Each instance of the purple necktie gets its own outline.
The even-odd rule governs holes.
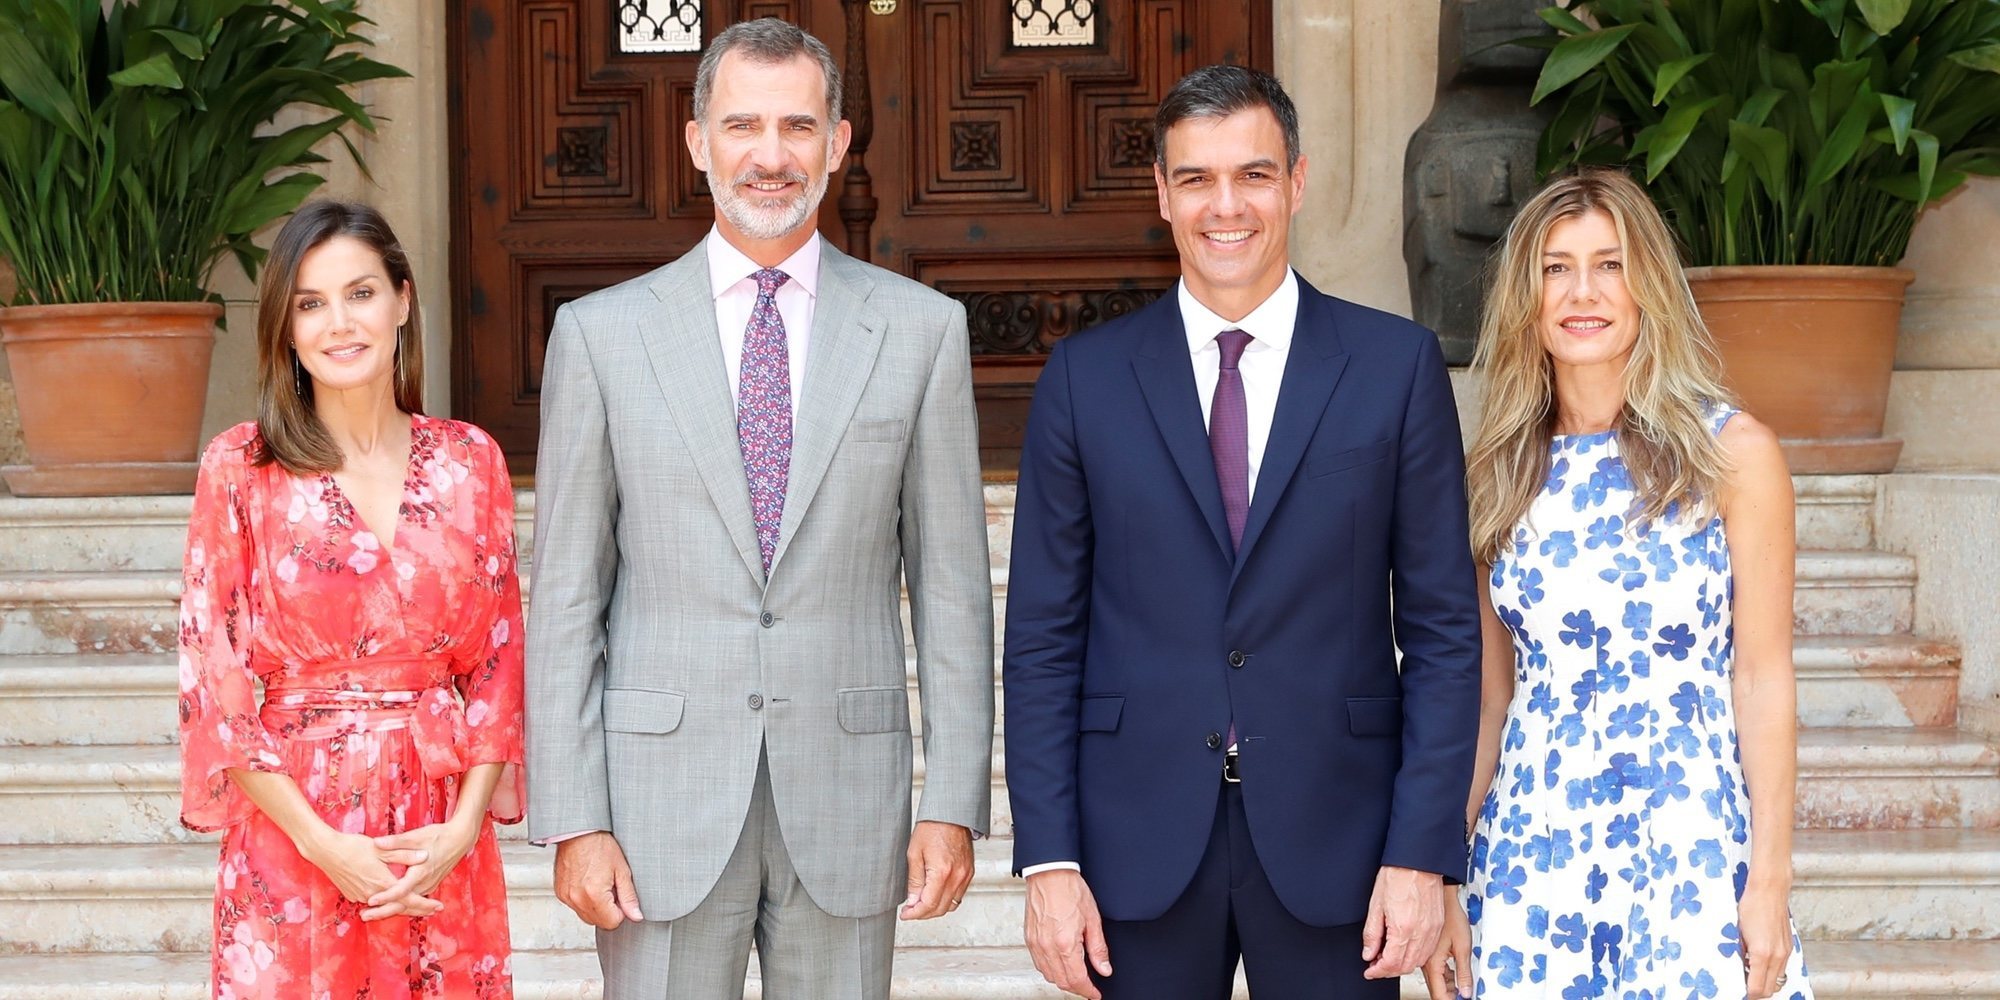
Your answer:
[[[1238,367],[1241,356],[1252,338],[1241,330],[1231,329],[1220,332],[1215,339],[1221,352],[1218,379],[1212,400],[1209,425],[1210,443],[1233,549],[1241,544],[1249,502],[1249,480],[1246,406],[1242,378]]]
[[[1220,353],[1218,379],[1211,405],[1209,435],[1233,551],[1241,544],[1249,501],[1249,483],[1246,403],[1239,365],[1240,358],[1252,338],[1243,331],[1231,328],[1218,333],[1216,340]],[[1235,751],[1238,741],[1233,718],[1228,727],[1227,748]]]
[[[740,368],[737,415],[741,453],[747,477],[757,537],[765,571],[771,569],[783,511],[793,433],[789,356],[785,328],[775,300],[777,289],[789,279],[785,272],[767,267],[754,273],[758,288],[756,301],[745,333]]]

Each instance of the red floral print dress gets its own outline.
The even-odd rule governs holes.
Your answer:
[[[182,823],[198,831],[222,831],[211,975],[214,997],[230,1000],[318,1000],[512,997],[504,876],[491,821],[517,822],[523,813],[521,600],[515,565],[512,490],[497,443],[469,423],[414,416],[411,457],[392,541],[385,545],[361,519],[330,476],[294,477],[275,464],[254,466],[257,427],[244,423],[215,438],[203,457],[189,532],[180,615],[179,706],[183,770]],[[463,772],[485,762],[508,764],[475,846],[432,893],[444,909],[428,918],[391,917],[369,922],[235,785],[226,768],[290,774],[323,820],[340,831],[379,837],[448,819]]]

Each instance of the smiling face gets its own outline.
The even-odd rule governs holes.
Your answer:
[[[769,253],[777,253],[776,263],[811,237],[813,219],[827,188],[830,174],[840,166],[851,135],[847,121],[830,122],[825,78],[817,62],[803,54],[782,63],[763,63],[730,51],[717,68],[706,122],[690,121],[686,126],[686,141],[695,165],[706,173],[724,237],[761,263]]]
[[[1259,105],[1219,117],[1192,117],[1171,125],[1163,139],[1163,164],[1155,167],[1161,214],[1171,225],[1187,287],[1198,301],[1227,320],[1240,320],[1278,288],[1287,270],[1289,222],[1301,205],[1305,186],[1305,157],[1287,168],[1284,134],[1275,114]]]
[[[1541,260],[1542,296],[1536,327],[1541,344],[1558,366],[1582,367],[1612,365],[1622,370],[1630,357],[1639,334],[1640,312],[1626,282],[1626,256],[1615,221],[1604,211],[1592,210],[1554,222],[1545,238]]]
[[[382,257],[364,242],[349,236],[336,236],[305,253],[300,260],[290,305],[290,336],[299,361],[312,379],[316,394],[362,388],[379,383],[393,391],[399,328],[409,319],[410,289],[393,285]]]

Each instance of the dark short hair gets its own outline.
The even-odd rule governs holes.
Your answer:
[[[398,336],[394,392],[397,408],[411,414],[423,413],[423,332],[414,276],[408,255],[380,211],[364,203],[318,199],[301,207],[278,231],[261,274],[257,318],[259,429],[261,447],[253,458],[257,465],[275,463],[296,475],[338,471],[345,458],[314,410],[314,389],[309,379],[301,377],[292,340],[292,303],[299,267],[308,253],[338,236],[356,239],[382,258],[385,272],[395,291],[409,290],[410,313]]]
[[[824,76],[829,122],[841,120],[843,91],[840,72],[830,51],[824,43],[798,26],[773,16],[733,24],[713,39],[698,65],[693,98],[694,119],[705,126],[715,78],[720,62],[730,51],[740,51],[748,60],[765,65],[783,64],[801,56],[811,57],[819,66]]]
[[[1219,64],[1199,68],[1184,76],[1173,86],[1159,105],[1154,118],[1156,162],[1163,170],[1166,165],[1166,134],[1171,127],[1185,120],[1196,118],[1220,119],[1243,110],[1261,107],[1270,110],[1280,126],[1284,137],[1288,169],[1296,165],[1302,153],[1299,121],[1295,105],[1276,77],[1263,71],[1236,65]]]

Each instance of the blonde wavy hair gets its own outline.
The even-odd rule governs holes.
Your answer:
[[[1543,295],[1542,255],[1549,232],[1557,223],[1600,211],[1613,221],[1623,250],[1623,280],[1640,313],[1639,331],[1623,377],[1623,406],[1612,428],[1638,497],[1632,516],[1643,524],[1663,517],[1678,503],[1677,513],[1712,516],[1717,491],[1729,470],[1726,454],[1707,424],[1707,407],[1732,400],[1722,382],[1720,360],[1688,288],[1671,231],[1643,189],[1621,170],[1588,168],[1554,179],[1526,203],[1512,221],[1495,259],[1473,366],[1485,385],[1480,428],[1468,458],[1471,545],[1480,564],[1490,565],[1511,542],[1514,530],[1545,485],[1558,415],[1551,360],[1537,329]]]

